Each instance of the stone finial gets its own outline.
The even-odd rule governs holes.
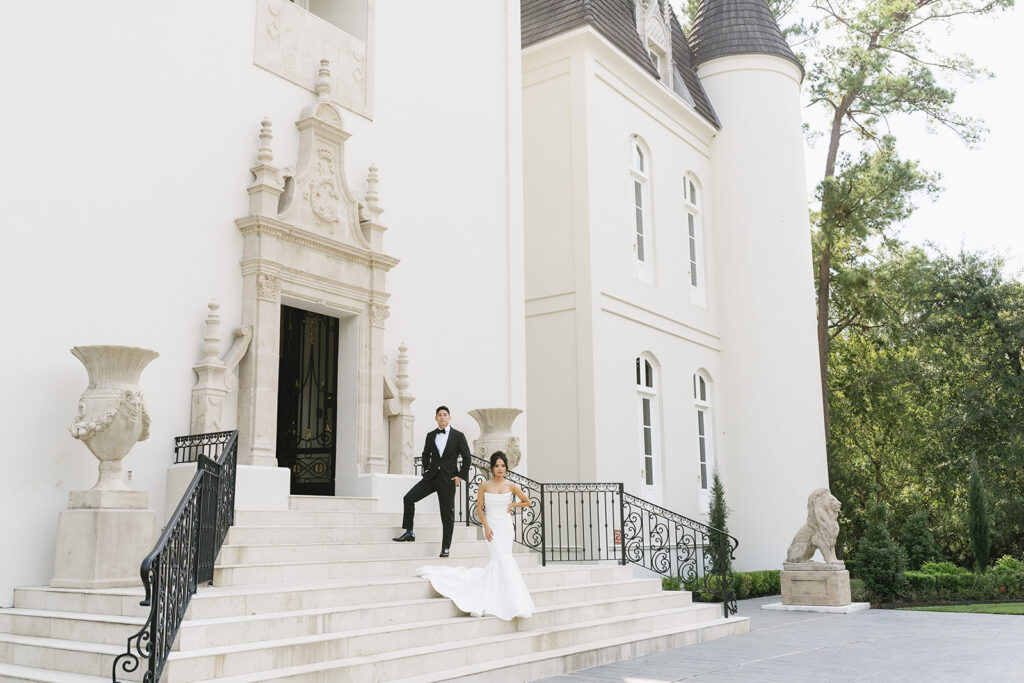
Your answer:
[[[266,116],[261,122],[261,126],[259,135],[260,145],[257,157],[259,163],[268,164],[273,160],[273,156],[271,148],[271,142],[273,138],[271,129],[272,123]]]
[[[369,170],[367,178],[366,203],[368,207],[375,208],[379,205],[379,194],[377,189],[379,181],[378,168],[374,163],[370,163]]]
[[[206,330],[203,339],[202,351],[203,355],[200,362],[215,362],[219,361],[219,354],[221,342],[220,331],[221,320],[219,312],[220,305],[216,299],[212,299],[208,304],[209,311],[205,323]]]
[[[319,100],[328,100],[331,93],[330,71],[329,67],[330,65],[329,60],[321,58],[319,71],[315,89]]]
[[[408,367],[409,361],[406,344],[402,342],[399,347],[399,353],[397,360],[396,385],[399,391],[400,396],[406,394],[410,384],[410,379]]]

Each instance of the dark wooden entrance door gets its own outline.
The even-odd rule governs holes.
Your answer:
[[[282,305],[278,405],[277,457],[278,465],[291,470],[291,493],[298,495],[334,495],[337,433],[337,391],[339,336],[339,319]]]

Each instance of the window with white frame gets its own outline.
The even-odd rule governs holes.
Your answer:
[[[698,477],[700,490],[704,495],[709,492],[711,473],[714,466],[711,391],[710,380],[702,371],[693,375],[694,400],[697,422],[698,456]]]
[[[702,193],[696,179],[688,173],[683,180],[684,199],[686,210],[686,219],[688,262],[688,274],[691,296],[691,300],[700,305],[705,305],[706,299],[705,293],[706,269],[704,256],[703,233],[701,211]]]
[[[658,435],[657,417],[658,413],[657,398],[657,385],[655,375],[655,369],[648,357],[641,355],[635,359],[636,369],[636,380],[641,438],[640,447],[642,458],[642,485],[649,487],[655,486],[655,470],[657,457]]]
[[[649,182],[650,172],[650,153],[638,138],[634,137],[631,142],[631,164],[630,168],[632,213],[632,223],[634,262],[634,270],[637,277],[648,282],[652,281],[651,270],[653,259],[653,243],[651,225],[650,194]]]

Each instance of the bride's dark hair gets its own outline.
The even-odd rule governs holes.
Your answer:
[[[492,469],[496,463],[499,459],[503,462],[507,471],[508,467],[508,462],[507,457],[504,452],[500,451],[496,451],[491,455],[490,460],[490,465]]]

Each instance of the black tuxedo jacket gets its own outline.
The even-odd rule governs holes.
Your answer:
[[[465,435],[461,432],[449,426],[449,433],[444,452],[440,454],[435,443],[435,438],[439,430],[431,430],[427,435],[422,455],[423,479],[430,479],[440,474],[450,478],[457,476],[464,480],[468,480],[471,458],[471,453]],[[461,467],[458,461],[461,456]]]

